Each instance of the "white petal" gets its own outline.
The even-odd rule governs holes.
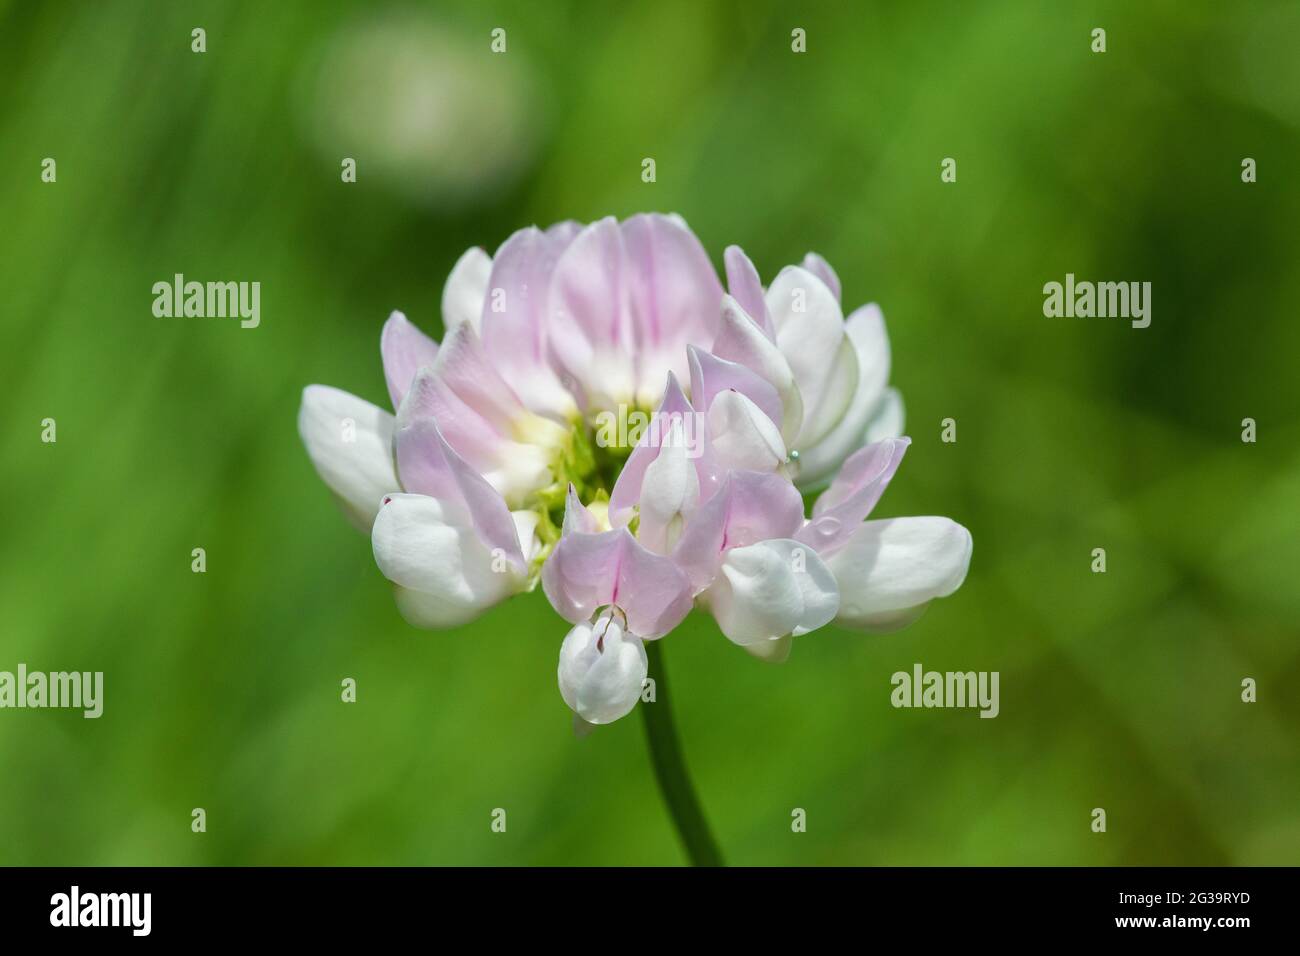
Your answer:
[[[615,615],[605,614],[593,624],[579,623],[568,633],[561,647],[557,675],[561,695],[570,708],[583,720],[591,724],[606,724],[623,717],[632,710],[640,696],[648,670],[648,660],[641,638],[624,630]]]
[[[524,586],[524,577],[499,555],[494,555],[473,529],[469,515],[432,498],[420,495],[396,494],[390,495],[376,517],[372,534],[375,559],[382,573],[394,584],[398,607],[406,621],[421,628],[444,628],[466,623]]]
[[[728,551],[716,581],[705,593],[705,599],[724,634],[735,643],[745,645],[777,640],[788,635],[798,636],[823,626],[834,617],[839,603],[839,595],[834,576],[811,547],[789,539],[773,539]]]
[[[694,462],[690,457],[681,419],[674,419],[655,459],[646,469],[641,488],[640,519],[637,536],[647,548],[661,554],[669,553],[676,543],[686,519],[694,512],[700,498],[700,485]]]
[[[537,511],[528,511],[512,511],[511,515],[519,538],[520,548],[525,561],[531,561],[536,554],[540,546],[540,542],[535,530],[540,522],[540,515]]]
[[[859,368],[856,392],[839,422],[816,445],[797,448],[800,453],[796,481],[805,490],[818,487],[832,477],[847,456],[875,438],[864,438],[877,413],[885,414],[883,404],[890,368],[890,351],[883,316],[879,308],[874,303],[854,311],[845,324],[845,333],[854,348]],[[901,402],[898,434],[877,437],[897,437],[901,432]]]
[[[887,388],[867,425],[864,436],[865,444],[870,444],[884,439],[901,437],[903,433],[905,412],[901,395],[896,389]]]
[[[856,390],[858,374],[856,356],[851,347],[845,348],[845,323],[838,301],[823,281],[805,269],[791,266],[782,270],[769,288],[766,299],[776,330],[776,344],[789,363],[802,398],[804,419],[795,447],[815,444],[843,416]]]
[[[718,394],[711,405],[708,417],[713,452],[720,467],[724,469],[738,469],[771,473],[782,467],[786,459],[786,450],[779,431],[768,416],[754,403],[739,392],[728,390]]]
[[[866,522],[827,562],[838,583],[842,599],[836,623],[867,630],[894,630],[916,619],[932,599],[944,597],[956,591],[965,579],[972,552],[972,537],[967,529],[945,517],[907,517]]]
[[[455,264],[444,286],[441,306],[445,330],[449,332],[462,323],[468,323],[478,332],[490,277],[492,261],[485,251],[476,246],[466,251]]]
[[[392,442],[395,416],[351,394],[328,386],[312,385],[304,390],[298,420],[299,433],[318,474],[338,499],[351,523],[364,533],[369,531],[384,495],[400,489],[393,462]]]
[[[844,336],[830,364],[823,374],[824,383],[814,405],[805,407],[805,417],[798,436],[793,444],[797,448],[803,445],[814,446],[828,435],[845,417],[859,388],[859,366],[856,352],[850,339]]]

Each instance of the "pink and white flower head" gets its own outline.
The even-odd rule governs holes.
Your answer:
[[[695,607],[712,614],[725,637],[762,659],[784,660],[794,638],[831,623],[866,630],[891,630],[915,621],[931,600],[952,594],[965,579],[973,544],[967,529],[942,516],[867,520],[907,452],[901,398],[888,384],[890,357],[883,316],[874,304],[842,316],[840,279],[819,255],[781,270],[767,288],[739,246],[725,250],[726,292],[697,238],[678,215],[646,215],[517,231],[492,256],[470,249],[451,270],[441,301],[446,334],[441,346],[394,312],[381,334],[381,356],[395,415],[338,389],[310,385],[304,392],[298,427],[317,471],[358,527],[370,530],[377,564],[394,585],[400,613],[415,626],[438,628],[466,623],[509,596],[541,585],[556,612],[573,626],[561,644],[558,679],[564,701],[582,720],[599,725],[625,716],[638,702],[647,667],[643,641],[664,638]],[[805,516],[803,493],[828,485]]]

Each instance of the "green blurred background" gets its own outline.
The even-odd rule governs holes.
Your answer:
[[[699,794],[728,861],[739,864],[1294,864],[1300,862],[1300,552],[1299,223],[1300,5],[1293,3],[699,3],[17,2],[0,2],[0,379],[4,410],[0,571],[0,669],[104,670],[105,716],[50,710],[0,711],[0,864],[676,864],[684,860],[651,775],[639,714],[578,741],[553,676],[564,625],[539,593],[512,601],[458,632],[420,633],[401,621],[366,540],[344,523],[302,450],[294,425],[302,386],[327,382],[386,405],[377,334],[394,307],[440,337],[440,287],[464,247],[495,248],[515,227],[647,210],[680,211],[719,263],[726,243],[743,244],[766,278],[813,248],[838,267],[847,304],[882,303],[914,446],[876,515],[947,514],[971,528],[976,550],[966,585],[903,633],[872,637],[830,628],[799,640],[785,666],[754,661],[694,614],[664,645],[676,715]],[[928,669],[1001,671],[1001,715],[891,709],[889,675],[918,661]],[[153,318],[151,285],[178,272],[192,279],[261,281],[261,327],[242,331],[235,320]],[[1083,279],[1152,281],[1153,325],[1042,316],[1042,285],[1069,272]],[[1089,573],[1092,548],[1108,549],[1108,573]],[[492,28],[507,29],[507,55],[489,53]],[[958,182],[940,183],[940,160],[957,158]],[[1090,832],[1091,808],[1108,810],[1108,833]],[[939,442],[942,418],[957,419],[958,443]],[[340,703],[342,678],[358,680],[358,703]],[[357,159],[358,183],[339,181],[343,156]],[[43,418],[57,419],[58,444],[40,443]],[[1258,680],[1258,704],[1239,700],[1245,676]],[[208,832],[191,833],[191,808],[207,809]],[[1258,160],[1258,184],[1240,182],[1245,156]],[[57,184],[40,182],[42,158],[57,159]],[[191,573],[192,548],[207,549],[208,573]],[[1258,443],[1239,440],[1245,416],[1258,420]],[[792,28],[807,30],[807,54],[790,52]],[[1108,30],[1106,54],[1089,51],[1095,26]],[[192,28],[207,30],[207,53],[190,52]],[[494,807],[508,810],[506,834],[489,830]],[[792,808],[807,810],[807,833],[791,833]],[[645,156],[657,159],[657,183],[639,177]]]

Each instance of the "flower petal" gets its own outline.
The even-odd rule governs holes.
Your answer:
[[[458,325],[469,324],[477,331],[488,286],[488,281],[492,266],[492,260],[482,248],[474,247],[467,250],[455,264],[444,286],[441,302],[441,308],[445,331],[449,333]]]
[[[739,246],[731,245],[724,251],[724,262],[727,278],[728,292],[757,323],[769,340],[775,342],[776,334],[765,299],[765,295],[758,272],[752,262]]]
[[[644,406],[657,402],[666,374],[671,371],[683,380],[688,374],[685,351],[687,344],[711,342],[717,333],[723,291],[706,251],[681,218],[654,214],[640,214],[627,219],[620,226],[628,264],[628,289],[637,343],[637,403]]]
[[[887,388],[882,396],[880,403],[867,424],[864,438],[868,443],[875,442],[888,438],[896,438],[902,435],[904,427],[905,412],[901,395],[896,389]]]
[[[462,325],[448,333],[432,368],[439,380],[467,405],[474,410],[502,436],[510,435],[517,423],[526,417],[527,412],[517,395],[498,370],[493,357],[489,357],[476,331],[470,325]]]
[[[527,570],[518,527],[500,493],[449,446],[432,418],[407,419],[399,416],[395,442],[397,465],[406,491],[438,501],[447,515],[474,528],[480,539],[491,549],[499,550],[501,557],[512,565],[517,573],[522,574]]]
[[[461,625],[525,586],[525,578],[510,561],[502,560],[480,536],[461,508],[423,495],[397,494],[388,496],[376,518],[371,537],[375,558],[382,573],[394,584],[396,601],[403,618],[416,627],[443,628]]]
[[[491,365],[473,328],[462,324],[447,337],[433,366],[418,371],[398,413],[399,426],[423,418],[433,419],[448,444],[505,497],[510,507],[526,506],[532,493],[553,483],[552,462],[569,435],[558,423],[527,410]]]
[[[687,458],[692,462],[701,498],[706,499],[712,495],[719,483],[704,426],[705,419],[692,408],[674,375],[670,372],[662,400],[621,470],[610,495],[609,520],[614,527],[626,526],[644,493],[647,470],[660,455],[675,421],[681,425],[679,435],[682,440]]]
[[[502,437],[490,423],[466,404],[440,380],[434,369],[424,368],[417,374],[398,414],[399,434],[402,426],[422,420],[433,421],[450,446],[503,497],[510,508],[519,508],[527,505],[533,492],[552,484],[551,455],[545,446],[515,441]],[[409,456],[406,467],[413,467],[417,457]]]
[[[385,323],[381,335],[381,354],[386,382],[394,410],[398,409],[418,369],[432,364],[437,356],[438,344],[408,321],[403,313],[395,310]]]
[[[557,676],[560,692],[566,703],[580,718],[590,724],[606,724],[623,717],[633,709],[641,694],[648,671],[648,661],[642,639],[624,629],[616,614],[605,614],[594,625],[584,622],[577,625],[568,633],[561,646]]]
[[[384,495],[401,488],[394,468],[392,451],[394,416],[376,406],[342,390],[322,385],[312,385],[304,389],[298,419],[299,433],[318,474],[340,502],[350,522],[362,532],[369,531]]]
[[[737,391],[726,390],[715,397],[709,410],[708,419],[711,448],[720,468],[772,472],[783,467],[787,457],[785,447],[777,427],[755,403]]]
[[[652,553],[633,538],[625,527],[597,533],[566,531],[543,566],[542,579],[544,591],[557,613],[574,624],[588,620],[602,607],[612,605],[621,608],[632,631],[648,639],[662,636],[678,624],[691,608],[691,588],[686,576],[669,557]]]
[[[782,402],[774,386],[745,366],[718,357],[709,352],[691,346],[687,349],[690,371],[692,405],[706,413],[715,396],[724,390],[737,390],[756,404],[779,428],[782,421]]]
[[[843,416],[857,388],[858,372],[856,355],[851,344],[846,340],[843,316],[838,302],[825,282],[801,267],[787,267],[780,272],[769,289],[766,298],[777,333],[776,343],[788,361],[803,402],[803,422],[794,444],[796,448],[817,443]]]
[[[554,228],[545,234],[534,226],[516,232],[497,250],[487,282],[488,294],[482,305],[481,334],[484,348],[496,368],[511,385],[525,405],[533,411],[563,421],[576,415],[576,405],[573,397],[564,387],[551,358],[547,309],[551,277],[560,256],[572,237],[570,230]]]
[[[868,630],[894,630],[916,619],[932,599],[948,596],[960,587],[967,574],[973,546],[969,530],[945,517],[905,517],[865,522],[859,526],[846,545],[827,559],[841,591],[841,606],[835,621],[844,626]]]
[[[687,575],[695,592],[701,591],[713,581],[724,552],[730,548],[752,545],[767,539],[793,537],[804,522],[802,497],[786,478],[780,475],[745,471],[731,471],[717,494],[699,507],[688,522],[673,554],[674,559]]]
[[[577,533],[596,533],[603,530],[595,514],[582,504],[574,486],[571,482],[566,492],[566,506],[562,524],[562,534]]]
[[[803,268],[823,281],[833,294],[837,302],[842,300],[841,283],[835,271],[825,259],[817,253],[808,252],[802,263]]]
[[[825,556],[845,545],[881,497],[900,464],[910,442],[909,437],[883,440],[863,448],[849,457],[831,486],[818,498],[813,508],[813,519],[794,537],[818,549]]]
[[[565,370],[577,380],[590,407],[609,408],[633,404],[636,388],[634,358],[637,346],[628,288],[627,259],[620,228],[611,216],[583,227],[560,256],[553,275],[548,308],[551,347]]]
[[[811,446],[801,447],[796,481],[803,489],[818,488],[838,469],[846,457],[868,442],[901,435],[901,400],[898,407],[899,418],[887,418],[884,397],[890,369],[890,350],[883,317],[878,306],[871,304],[854,311],[845,324],[845,333],[855,350],[859,372],[856,392],[841,419],[820,441]],[[881,415],[882,427],[896,420],[898,429],[889,434],[884,428],[868,432],[877,414]]]
[[[684,437],[680,418],[672,423],[669,434],[659,455],[647,468],[641,495],[637,538],[650,550],[660,554],[667,554],[680,537],[682,527],[699,503],[700,483]]]
[[[705,599],[724,634],[735,643],[745,645],[778,640],[789,635],[797,636],[819,628],[834,618],[839,604],[839,593],[834,576],[811,547],[790,539],[775,539],[728,551],[715,582],[705,593]]]
[[[735,299],[726,295],[723,300],[721,328],[711,350],[714,355],[749,368],[775,387],[782,403],[781,434],[784,440],[788,441],[796,437],[803,422],[804,406],[790,363],[775,343],[767,338],[760,328]]]
[[[510,512],[511,519],[514,523],[520,548],[525,562],[531,562],[541,547],[541,543],[536,532],[541,517],[538,511],[518,510]]]

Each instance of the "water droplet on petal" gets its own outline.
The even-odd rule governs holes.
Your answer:
[[[823,538],[830,538],[839,532],[841,525],[841,521],[837,518],[830,516],[826,516],[819,519],[816,524],[816,531],[817,535]]]

